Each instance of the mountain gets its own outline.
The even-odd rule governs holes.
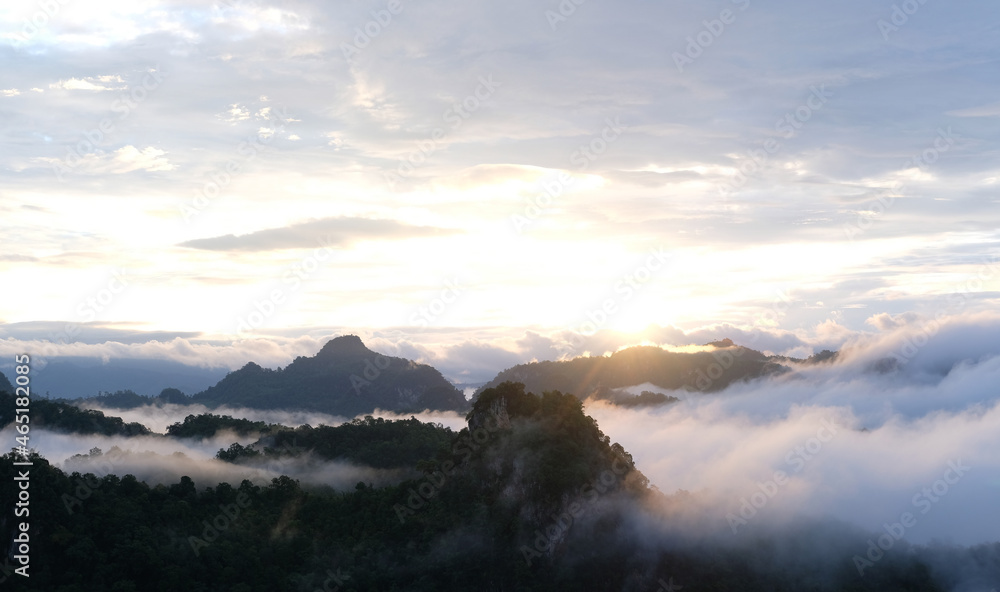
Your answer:
[[[104,361],[99,358],[73,357],[51,358],[43,368],[32,368],[32,391],[41,394],[48,392],[53,397],[72,399],[97,396],[100,392],[112,392],[128,389],[140,394],[152,395],[170,387],[176,388],[188,393],[198,392],[216,383],[226,375],[226,369],[197,367],[170,360],[138,359],[123,358]]]
[[[0,371],[0,393],[6,392],[12,394],[14,393],[14,389],[12,385],[4,374]]]
[[[766,356],[758,351],[739,346],[727,339],[706,344],[713,350],[688,353],[670,352],[658,347],[640,346],[625,349],[606,357],[582,357],[564,361],[544,361],[518,365],[503,371],[476,393],[508,381],[523,383],[530,392],[556,390],[575,394],[582,399],[591,398],[605,399],[628,404],[632,395],[615,390],[648,383],[664,389],[709,392],[722,390],[734,382],[787,371],[780,361],[800,361]]]
[[[376,409],[406,413],[427,409],[463,411],[468,410],[468,403],[462,393],[449,382],[434,368],[402,358],[384,356],[368,349],[358,336],[348,335],[332,339],[313,357],[298,357],[284,369],[270,370],[252,362],[229,374],[217,384],[195,395],[191,401],[215,408],[222,405],[263,409],[304,409],[349,417],[372,412]]]

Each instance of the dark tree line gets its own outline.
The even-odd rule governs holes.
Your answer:
[[[375,465],[416,458],[423,476],[381,488],[360,483],[351,492],[304,486],[285,476],[266,483],[196,483],[184,476],[174,484],[149,486],[132,476],[67,474],[34,454],[31,476],[31,578],[8,576],[5,589],[52,592],[309,591],[320,589],[350,591],[499,591],[657,590],[668,577],[688,591],[937,591],[923,562],[901,551],[887,558],[863,580],[851,573],[850,553],[856,549],[816,541],[816,532],[806,529],[784,541],[764,537],[739,545],[654,545],[627,519],[646,501],[661,499],[623,449],[604,435],[576,397],[556,392],[532,395],[521,384],[505,383],[484,391],[468,416],[469,427],[457,432],[413,419],[393,422],[367,418],[335,428],[304,428],[277,431],[267,436],[320,450],[326,458],[363,458]],[[12,502],[17,496],[13,456],[0,456],[0,551],[6,556],[16,522]],[[799,554],[807,544],[815,550]]]

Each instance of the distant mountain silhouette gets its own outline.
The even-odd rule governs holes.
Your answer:
[[[227,369],[220,367],[204,368],[166,359],[113,358],[106,361],[99,358],[77,357],[52,357],[43,367],[33,367],[31,378],[32,391],[41,395],[47,392],[53,397],[72,399],[95,397],[101,393],[128,390],[144,395],[152,396],[170,387],[189,393],[198,392],[216,383],[226,375]]]
[[[705,344],[714,350],[689,353],[670,352],[655,346],[637,346],[617,352],[607,357],[582,357],[564,361],[544,361],[518,365],[501,372],[475,394],[508,381],[523,383],[529,392],[542,392],[554,390],[573,394],[582,399],[590,398],[607,399],[621,403],[625,402],[632,396],[614,389],[650,383],[664,389],[709,392],[719,391],[735,382],[787,371],[780,361],[801,361],[788,358],[769,357],[758,351],[736,345],[729,339]]]
[[[13,394],[14,393],[14,389],[12,385],[5,375],[0,371],[0,393],[5,392]]]
[[[270,370],[251,362],[240,369],[230,373],[217,384],[193,396],[191,402],[213,407],[223,405],[267,409],[304,409],[345,416],[369,413],[377,409],[406,413],[427,409],[466,411],[469,405],[462,393],[450,383],[433,367],[401,358],[384,356],[368,349],[358,336],[348,335],[332,339],[313,357],[298,357],[284,369]]]

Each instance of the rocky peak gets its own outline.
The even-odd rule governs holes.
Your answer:
[[[359,337],[355,335],[344,335],[333,339],[326,343],[316,356],[318,358],[327,358],[341,356],[361,356],[374,354],[367,348]]]

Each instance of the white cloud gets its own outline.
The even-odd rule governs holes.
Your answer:
[[[250,111],[245,107],[241,106],[237,103],[235,103],[230,106],[228,110],[223,113],[218,115],[218,117],[229,123],[234,124],[239,122],[248,120],[250,117]]]
[[[77,172],[92,175],[119,175],[137,171],[157,172],[162,171],[170,171],[176,168],[166,157],[166,152],[151,146],[141,149],[128,145],[111,152],[95,152],[86,154],[74,161],[73,172]],[[46,157],[36,159],[40,164],[53,166],[58,165],[64,165],[62,159]]]
[[[790,373],[732,386],[721,393],[685,398],[682,402],[654,409],[625,410],[594,403],[586,410],[597,419],[603,431],[633,454],[640,469],[666,494],[681,489],[694,493],[703,504],[703,529],[732,537],[726,515],[739,515],[742,500],[749,499],[780,470],[789,477],[741,529],[751,534],[795,515],[840,519],[875,532],[907,510],[917,515],[919,524],[905,536],[910,542],[925,543],[935,538],[965,544],[995,541],[1000,518],[988,510],[996,494],[995,475],[1000,463],[992,452],[1000,445],[1000,396],[994,386],[1000,378],[1000,343],[994,332],[1000,323],[997,318],[953,320],[911,353],[908,364],[885,374],[870,365],[895,351],[909,352],[905,343],[921,334],[911,327],[860,341],[846,350],[838,362],[796,368]],[[940,480],[953,462],[971,467],[926,513],[914,511],[913,497]]]
[[[124,80],[119,75],[106,75],[84,78],[71,78],[48,85],[50,89],[76,90],[97,91],[107,91],[120,90],[125,88]],[[119,83],[116,85],[108,83]]]

